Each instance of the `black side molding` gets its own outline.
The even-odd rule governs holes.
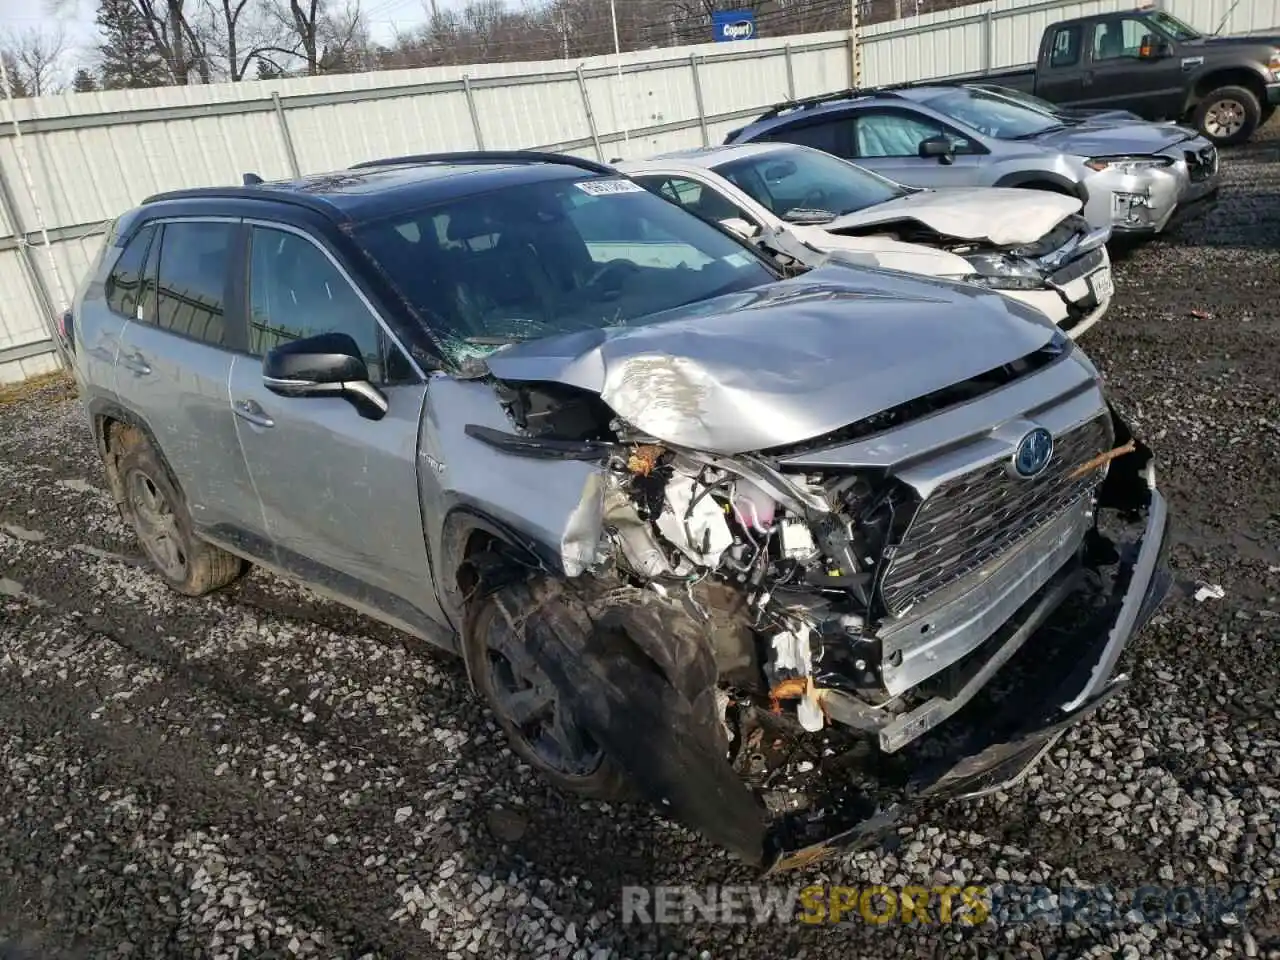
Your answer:
[[[508,454],[539,459],[573,460],[592,461],[605,459],[613,449],[613,445],[606,442],[565,440],[520,436],[477,424],[467,424],[463,431],[469,436]]]

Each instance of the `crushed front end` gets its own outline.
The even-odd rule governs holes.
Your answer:
[[[911,805],[993,789],[1019,777],[1063,731],[1120,689],[1116,660],[1168,591],[1163,559],[1168,512],[1155,484],[1152,457],[1105,401],[1095,368],[1063,337],[1020,359],[806,442],[747,454],[709,454],[641,433],[617,416],[606,439],[538,439],[548,402],[536,385],[503,385],[507,407],[534,455],[602,459],[569,532],[583,562],[565,578],[538,577],[515,601],[532,650],[560,691],[572,690],[580,722],[656,804],[746,860],[782,870],[869,838]]]
[[[1120,689],[1116,660],[1165,595],[1166,514],[1149,453],[1107,403],[1098,372],[1071,340],[1025,307],[956,286],[883,272],[860,275],[856,296],[828,269],[774,285],[767,297],[713,317],[500,351],[484,363],[488,374],[438,393],[436,404],[465,391],[479,417],[481,391],[499,402],[450,443],[445,477],[509,526],[533,530],[544,547],[476,559],[475,594],[493,597],[579,725],[655,806],[752,863],[783,869],[866,839],[912,806],[999,787],[1021,775],[1060,733]],[[951,299],[950,312],[897,296],[870,296],[875,284]],[[923,354],[889,334],[895,309],[933,349]]]
[[[911,221],[873,227],[832,230],[833,235],[867,236],[872,230],[897,242],[931,246],[960,258],[965,270],[955,277],[991,289],[1040,310],[1073,338],[1077,338],[1103,318],[1115,293],[1111,264],[1106,245],[1111,235],[1111,227],[1091,228],[1083,215],[1076,213],[1065,217],[1046,233],[1023,243],[994,243],[989,240],[949,236],[924,223]]]

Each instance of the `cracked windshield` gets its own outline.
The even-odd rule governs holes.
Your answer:
[[[634,323],[671,309],[769,282],[775,275],[743,245],[629,181],[606,179],[546,182],[503,189],[367,224],[355,232],[359,243],[384,270],[419,315],[465,344],[497,346],[508,342]]]

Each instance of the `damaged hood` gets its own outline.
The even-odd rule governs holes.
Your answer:
[[[501,380],[559,383],[597,393],[614,412],[642,432],[670,444],[720,454],[739,454],[805,441],[1016,360],[1046,345],[1058,333],[1055,326],[1039,312],[981,287],[880,270],[832,265],[813,270],[804,276],[716,298],[652,317],[643,326],[598,329],[525,342],[501,349],[487,359],[488,370]]]
[[[1083,157],[1155,154],[1196,136],[1195,132],[1172,123],[1136,122],[1096,119],[1050,131],[1036,137],[1033,142],[1040,146]]]
[[[1034,242],[1050,231],[1065,218],[1081,209],[1081,200],[1060,194],[1011,188],[952,188],[917,192],[842,216],[824,226],[829,231],[889,224],[906,221],[916,221],[944,236],[964,240],[986,240],[998,246]]]

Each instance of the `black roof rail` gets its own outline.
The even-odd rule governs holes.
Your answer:
[[[142,199],[141,205],[167,201],[215,199],[233,200],[238,199],[278,202],[306,208],[332,218],[348,219],[340,208],[323,197],[287,189],[265,190],[250,186],[230,187],[222,186],[181,189],[154,194]]]
[[[575,166],[597,174],[617,176],[619,172],[604,164],[571,155],[536,151],[489,151],[479,150],[410,155],[364,161],[353,165],[350,169],[362,169],[380,166],[435,163],[548,163]]]
[[[773,118],[786,111],[809,109],[827,103],[867,96],[892,95],[893,91],[913,85],[909,83],[902,83],[875,87],[851,88],[805,98],[777,103],[756,119],[757,122]]]
[[[250,172],[245,172],[242,177],[242,183],[245,187],[259,185],[264,183],[264,179],[256,173]]]

